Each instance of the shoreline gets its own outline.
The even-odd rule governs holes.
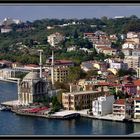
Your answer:
[[[16,83],[19,82],[15,80],[5,79],[0,78],[0,81],[7,82]]]
[[[73,119],[78,117],[82,117],[91,119],[100,120],[108,121],[123,122],[127,122],[136,123],[140,123],[140,120],[134,119],[112,119],[104,118],[93,116],[83,114],[79,113],[77,113],[74,115],[58,116],[48,115],[50,114],[46,115],[42,114],[38,114],[26,113],[13,110],[10,111],[14,113],[16,113],[14,114],[25,116],[40,117],[50,119]],[[80,115],[75,115],[78,114]]]
[[[74,116],[70,117],[72,116],[68,117],[70,116],[67,117],[63,116],[65,117],[61,116],[57,116],[49,115],[45,115],[41,114],[43,115],[39,114],[29,114],[13,111],[11,112],[13,112],[17,114],[17,115],[30,116],[37,117],[41,117],[49,119],[73,119],[79,117],[87,118],[97,120],[111,121],[114,122],[112,121],[117,122],[124,122],[122,123],[127,122],[136,123],[140,123],[140,120],[138,119],[125,119],[120,120],[118,119],[119,120],[115,119],[102,118],[88,115],[84,115],[79,113],[78,112],[79,116]]]
[[[39,114],[25,113],[14,110],[12,110],[10,111],[18,115],[25,116],[39,117],[50,119],[59,119],[63,120],[67,119],[71,119],[75,118],[80,117],[80,114],[76,113],[78,114],[69,115],[65,116],[55,116],[48,114],[49,115]]]

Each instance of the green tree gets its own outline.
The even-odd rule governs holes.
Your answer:
[[[59,111],[59,110],[61,107],[61,105],[58,100],[57,96],[53,96],[52,99],[52,103],[53,111],[55,112]]]
[[[72,83],[77,81],[79,78],[80,80],[80,78],[83,73],[83,72],[80,67],[81,66],[77,66],[75,67],[70,67],[69,70],[69,74],[67,78],[68,82]]]

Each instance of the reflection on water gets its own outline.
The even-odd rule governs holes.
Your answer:
[[[85,118],[80,118],[69,120],[59,120],[51,119],[53,120],[42,118],[24,116],[20,116],[10,112],[0,112],[0,135],[126,135],[131,133],[140,131],[140,123],[130,123],[114,122],[110,121],[96,120]],[[17,85],[14,83],[0,82],[0,102],[17,99]]]

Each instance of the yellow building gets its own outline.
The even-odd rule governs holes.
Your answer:
[[[92,101],[105,94],[105,92],[97,91],[83,91],[85,92],[81,91],[83,92],[79,92],[63,93],[62,96],[62,101],[63,107],[67,110],[74,110],[89,109],[92,105]]]
[[[57,82],[55,81],[62,82],[66,81],[68,74],[69,74],[68,67],[54,67],[54,81]]]

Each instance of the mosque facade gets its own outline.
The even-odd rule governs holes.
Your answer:
[[[46,79],[42,78],[40,78],[39,73],[35,72],[31,72],[27,74],[23,79],[24,80],[19,80],[18,85],[18,100],[21,105],[29,105],[36,102],[40,100],[42,100],[46,98],[48,94],[48,83]]]

